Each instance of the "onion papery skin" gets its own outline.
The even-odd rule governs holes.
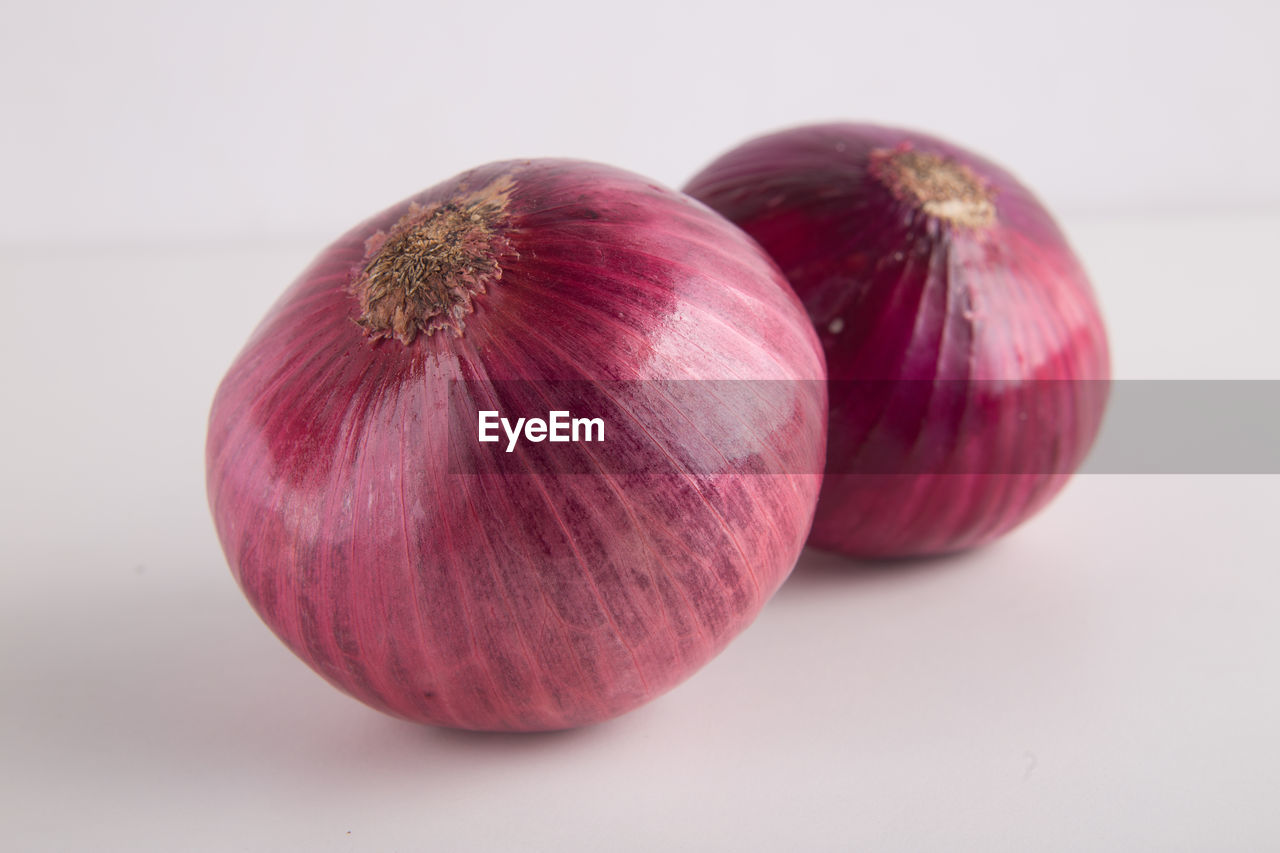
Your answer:
[[[888,127],[846,123],[802,127],[760,137],[725,154],[693,178],[684,189],[743,228],[773,256],[806,307],[822,342],[831,382],[828,461],[810,545],[856,557],[910,557],[954,552],[992,541],[1025,520],[1051,500],[1080,465],[1098,433],[1109,390],[1109,348],[1101,315],[1087,276],[1052,217],[1030,192],[1004,169],[964,149],[928,135]]]
[[[820,346],[802,307],[768,257],[738,229],[694,200],[628,172],[574,160],[491,163],[424,191],[356,227],[325,250],[275,304],[236,359],[214,397],[207,440],[207,486],[215,526],[234,576],[259,615],[289,648],[331,683],[374,708],[412,721],[474,730],[525,731],[564,729],[606,720],[651,700],[702,667],[748,624],[790,572],[806,539],[822,478],[826,420],[825,373]],[[788,389],[785,406],[757,407],[732,422],[736,437],[774,460],[774,474],[744,473],[736,459],[644,474],[644,462],[618,453],[680,460],[682,450],[707,443],[698,426],[715,414],[674,410],[658,391],[625,401],[648,448],[581,445],[600,465],[595,473],[485,467],[478,444],[457,439],[475,431],[475,411],[490,406],[486,390],[514,380],[531,395],[542,380],[620,381],[645,390],[651,380],[768,380]],[[378,254],[421,215],[438,224],[445,248],[432,244],[458,286],[434,295],[455,303],[444,313],[414,325],[404,319],[424,303],[366,302]]]

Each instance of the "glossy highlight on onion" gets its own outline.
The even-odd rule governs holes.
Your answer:
[[[808,533],[821,480],[826,421],[825,374],[820,346],[799,302],[767,256],[735,227],[696,202],[626,171],[573,160],[491,163],[424,191],[356,227],[325,250],[271,309],[225,376],[212,405],[207,446],[208,493],[216,527],[232,571],[256,611],[289,648],[338,688],[388,714],[441,726],[508,731],[561,729],[606,720],[655,698],[704,665],[746,626],[790,572]],[[556,381],[609,397],[618,417],[599,444],[572,445],[579,468],[555,468],[560,445],[520,445],[512,450],[474,442],[478,412],[508,408],[547,411]],[[673,403],[668,382],[770,382],[771,394],[748,396],[728,413]],[[770,461],[772,474],[751,473],[730,451],[735,445]]]
[[[1098,305],[1084,271],[1052,217],[1027,189],[1004,169],[962,148],[921,133],[865,124],[830,124],[798,128],[754,139],[723,155],[691,180],[685,190],[743,228],[772,255],[804,304],[821,338],[830,377],[830,427],[826,473],[810,544],[857,557],[902,557],[953,552],[992,541],[1028,518],[1056,495],[1083,460],[1098,432],[1108,394],[1109,348]]]

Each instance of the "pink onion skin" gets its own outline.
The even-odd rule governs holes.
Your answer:
[[[790,572],[806,539],[821,482],[826,416],[822,351],[800,304],[768,257],[739,230],[695,201],[622,170],[577,161],[537,160],[490,164],[429,189],[356,227],[325,250],[272,308],[226,374],[212,405],[207,444],[207,485],[214,521],[233,574],[260,616],[289,648],[339,689],[390,715],[440,726],[499,731],[557,730],[603,721],[651,700],[702,667],[748,624]],[[727,458],[721,470],[656,474],[628,473],[631,460],[613,459],[598,474],[471,472],[447,441],[449,431],[477,429],[445,403],[453,379],[474,382],[523,379],[793,379],[792,408],[742,422],[742,436],[776,457],[785,474],[744,474]],[[500,272],[459,313],[461,335],[450,326],[402,340],[370,336],[354,289],[371,256],[406,215],[497,186],[502,192]],[[699,412],[662,425],[636,401],[641,426],[683,431],[696,444]],[[682,450],[655,433],[653,454]]]
[[[1096,437],[1108,396],[1109,351],[1101,315],[1085,273],[1050,214],[1013,176],[988,160],[925,134],[865,124],[828,124],[793,129],[757,138],[723,155],[691,180],[684,190],[735,222],[769,251],[796,291],[820,334],[832,383],[827,471],[809,544],[856,557],[907,557],[954,552],[990,542],[1029,518],[1056,494],[1080,465]],[[920,155],[979,189],[956,207],[937,206],[938,189],[914,191],[897,165]],[[865,380],[897,380],[892,400],[868,406]]]

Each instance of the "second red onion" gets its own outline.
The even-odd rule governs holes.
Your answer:
[[[810,543],[856,556],[911,556],[957,551],[993,540],[1041,509],[1063,486],[1095,440],[1107,398],[1108,346],[1101,315],[1085,273],[1053,219],[1032,194],[1004,169],[966,150],[924,134],[873,125],[833,124],[794,129],[753,140],[719,158],[689,182],[686,191],[739,225],[770,253],[801,298],[821,338],[831,381],[827,469]]]

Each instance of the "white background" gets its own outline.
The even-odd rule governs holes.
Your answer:
[[[1273,45],[1280,13],[1263,4],[821,5],[792,2],[758,12],[742,4],[476,6],[264,4],[187,9],[187,4],[33,5],[8,12],[0,36],[0,283],[3,287],[0,556],[0,845],[13,850],[1118,850],[1256,850],[1280,845],[1280,782],[1279,477],[1081,476],[1048,510],[997,545],[957,558],[884,568],[809,553],[753,627],[707,668],[668,696],[615,722],[563,735],[481,737],[386,719],[329,688],[270,636],[235,589],[211,528],[203,495],[204,420],[214,387],[253,325],[291,278],[336,232],[405,195],[486,159],[557,154],[614,162],[676,185],[721,150],[758,131],[820,118],[868,118],[934,130],[1009,164],[1058,211],[1094,279],[1111,330],[1117,375],[1128,378],[1280,378],[1280,280],[1272,257],[1280,239],[1280,63]]]
[[[785,125],[830,118],[860,118],[919,127],[953,138],[1010,166],[1062,213],[1257,210],[1280,204],[1280,65],[1275,44],[1280,6],[1267,2],[855,3],[643,2],[413,3],[25,3],[0,30],[0,89],[5,107],[0,236],[17,241],[188,240],[333,234],[400,198],[476,164],[515,157],[572,156],[611,162],[678,186],[715,155],[750,136]]]

